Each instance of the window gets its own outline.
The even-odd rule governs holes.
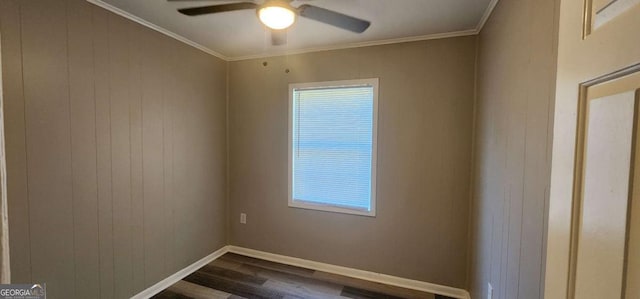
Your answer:
[[[357,80],[294,84],[289,85],[289,206],[294,207],[371,216],[375,216],[376,164],[377,108],[378,79]]]

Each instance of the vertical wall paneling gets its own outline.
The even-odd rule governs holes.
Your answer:
[[[165,267],[165,259],[164,232],[153,228],[164,228],[163,209],[164,200],[163,195],[164,179],[163,158],[163,126],[162,119],[163,115],[162,96],[162,79],[161,74],[163,70],[161,52],[156,50],[161,47],[160,37],[157,33],[143,36],[144,50],[142,69],[142,107],[143,111],[142,124],[143,133],[142,137],[143,161],[144,214],[145,279],[147,284],[162,279]]]
[[[214,219],[225,219],[224,208],[214,209],[226,205],[225,192],[226,134],[211,134],[226,131],[225,114],[216,112],[226,110],[226,62],[204,53],[82,0],[49,1],[41,0],[2,0],[0,4],[0,16],[6,140],[12,270],[14,283],[46,282],[50,298],[128,298],[225,245],[226,233],[223,223],[218,226]],[[180,169],[182,177],[177,180],[176,169]],[[176,148],[176,140],[186,143]]]
[[[115,298],[122,298],[132,293],[132,272],[131,205],[130,128],[130,113],[129,108],[130,84],[128,80],[129,64],[129,38],[125,33],[129,27],[126,20],[111,14],[108,21],[109,63],[110,102],[111,130],[111,159],[113,222],[114,267],[115,287]]]
[[[25,134],[25,119],[23,85],[21,20],[21,1],[14,0],[12,1],[0,1],[0,27],[2,42],[2,64],[3,104],[5,127],[5,153],[7,157],[7,168],[9,172],[7,179],[8,206],[10,214],[9,220],[10,234],[10,256],[13,264],[11,276],[12,281],[18,283],[31,281],[31,254],[29,205],[27,179],[27,158]]]
[[[557,44],[554,36],[558,29],[553,18],[558,17],[554,12],[557,1],[548,2],[530,2],[528,11],[530,23],[529,28],[529,45],[541,46],[540,55],[531,55],[527,71],[531,77],[539,79],[539,85],[530,84],[526,90],[530,94],[527,102],[526,117],[526,159],[524,163],[524,188],[521,247],[520,276],[526,283],[520,283],[517,298],[528,298],[530,293],[543,298],[546,227],[546,208],[548,200],[550,174],[551,146],[553,119],[552,120],[555,87],[554,77],[556,61],[555,48]],[[539,16],[553,16],[550,20]]]
[[[96,171],[96,152],[94,84],[94,59],[92,43],[86,43],[93,36],[92,27],[91,8],[85,0],[68,1],[67,13],[68,17],[69,87],[70,123],[73,183],[73,210],[75,270],[76,297],[93,298],[99,297],[99,248],[97,184]]]
[[[535,1],[504,0],[499,2],[479,36],[478,47],[477,70],[474,174],[471,213],[471,234],[470,291],[473,298],[486,296],[489,282],[494,290],[494,299],[540,298],[543,285],[542,278],[544,266],[545,207],[548,197],[552,121],[550,117],[554,90],[554,70],[556,58],[555,23],[556,0]]]
[[[195,74],[186,70],[186,65],[191,63],[176,64],[175,75],[185,80],[180,81],[180,87],[183,92],[178,95],[177,100],[181,105],[176,105],[174,119],[174,131],[175,135],[174,140],[173,156],[174,166],[174,182],[176,186],[188,186],[189,183],[186,160],[187,162],[185,150],[187,146],[186,142],[189,132],[185,127],[185,121],[188,117],[185,107],[194,94],[193,90]],[[174,229],[175,233],[174,248],[176,251],[176,262],[180,264],[184,263],[188,263],[190,254],[191,248],[184,250],[177,250],[181,247],[190,239],[190,234],[192,230],[189,225],[190,195],[192,191],[190,188],[176,188],[174,192],[175,198],[187,204],[175,205],[174,216]],[[181,59],[188,59],[184,57]]]
[[[142,34],[142,28],[135,26],[129,26],[128,36],[130,49],[129,74],[128,78],[130,91],[130,132],[131,170],[131,211],[132,265],[133,283],[134,294],[145,288],[144,275],[144,218],[139,216],[144,212],[143,180],[142,165],[142,90],[141,85],[142,81],[141,64],[143,52],[142,53],[141,44],[138,40]]]
[[[72,187],[70,135],[67,32],[66,5],[45,1],[22,1],[22,36],[24,95],[26,120],[27,166],[29,185],[31,253],[32,262],[31,267],[33,281],[47,281],[48,291],[52,298],[62,297],[74,289],[75,276],[74,269],[73,192]]]
[[[176,199],[173,194],[173,138],[173,115],[175,114],[173,110],[174,101],[179,93],[175,83],[177,79],[175,68],[176,63],[181,59],[179,55],[175,55],[177,48],[167,40],[165,43],[162,60],[164,64],[165,69],[163,73],[165,74],[163,88],[163,112],[162,116],[163,120],[163,138],[163,175],[164,211],[163,222],[165,229],[165,243],[163,246],[165,249],[165,260],[166,266],[165,270],[168,275],[178,270],[175,265],[174,239],[174,202]]]
[[[108,13],[93,6],[93,31],[94,67],[95,104],[96,130],[96,160],[97,170],[96,174],[98,185],[98,217],[100,256],[99,260],[100,270],[100,297],[110,298],[114,296],[114,259],[113,230],[111,156],[110,93],[109,82],[110,84],[109,66]]]

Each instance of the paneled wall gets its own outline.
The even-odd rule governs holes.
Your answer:
[[[127,298],[225,245],[226,175],[226,62],[80,0],[53,1],[35,0],[1,0],[0,5],[0,21],[4,90],[12,282],[46,282],[49,298]]]
[[[557,29],[556,0],[500,0],[479,37],[478,51],[477,86],[473,189],[471,216],[471,241],[470,288],[472,298],[486,298],[488,282],[492,284],[494,291],[493,299],[541,298],[543,294],[547,206],[549,193],[552,127]]]
[[[230,201],[230,230],[231,244],[291,256],[463,288],[467,283],[468,223],[471,147],[473,111],[476,36],[464,37],[331,51],[231,62],[229,71]],[[379,78],[377,189],[376,218],[287,207],[288,83],[294,83],[369,78]],[[239,213],[247,213],[247,224],[239,224]]]

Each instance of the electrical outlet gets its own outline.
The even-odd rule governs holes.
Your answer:
[[[493,288],[491,284],[492,283],[488,283],[487,294],[487,299],[493,299]]]
[[[246,220],[247,222],[246,218],[247,218],[245,213],[241,213],[240,216],[240,223],[242,224],[246,224]]]

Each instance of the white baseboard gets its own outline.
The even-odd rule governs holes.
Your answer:
[[[228,252],[235,253],[256,258],[309,269],[326,272],[358,279],[380,283],[410,289],[461,299],[470,299],[469,293],[465,290],[426,282],[377,273],[313,261],[276,254],[235,246],[229,245]]]
[[[225,246],[203,258],[199,260],[179,271],[157,283],[137,294],[131,297],[131,299],[146,299],[151,297],[159,293],[190,274],[228,252],[229,246]]]
[[[292,257],[265,252],[231,245],[227,245],[159,282],[130,298],[133,299],[146,299],[158,293],[226,253],[230,252],[256,258],[280,263],[349,277],[369,281],[415,290],[461,299],[470,299],[470,295],[466,290],[420,281],[367,271],[350,268]]]

